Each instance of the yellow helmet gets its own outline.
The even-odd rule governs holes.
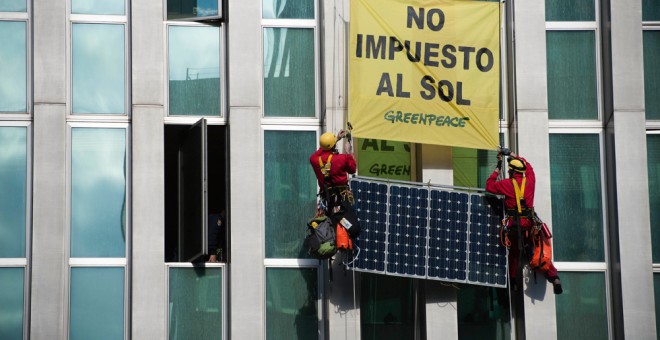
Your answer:
[[[333,133],[329,132],[325,132],[327,133],[322,134],[319,139],[319,142],[321,149],[326,150],[332,150],[334,147],[336,143],[336,137]]]
[[[524,164],[521,160],[517,159],[513,158],[515,159],[510,159],[508,163],[509,165],[510,170],[521,173],[525,173],[526,169],[526,164]]]

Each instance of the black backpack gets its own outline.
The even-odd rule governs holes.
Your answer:
[[[308,223],[307,235],[305,239],[305,244],[308,248],[308,251],[311,256],[317,259],[328,259],[335,255],[336,251],[336,235],[335,226],[330,218],[323,216],[312,218]]]
[[[359,236],[361,229],[360,222],[354,209],[350,202],[347,200],[342,201],[338,211],[332,215],[332,219],[335,224],[340,224],[346,229],[348,234],[351,239],[355,239]]]

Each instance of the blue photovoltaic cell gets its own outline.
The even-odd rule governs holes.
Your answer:
[[[386,230],[387,196],[387,186],[383,184],[365,182],[353,180],[350,184],[356,203],[356,210],[362,229],[356,244],[360,249],[360,253],[354,264],[356,267],[366,271],[370,271],[385,272],[385,264]]]
[[[430,228],[428,274],[430,278],[452,281],[462,281],[466,280],[467,260],[467,232],[468,194],[448,191],[431,190],[431,205]]]
[[[506,248],[500,245],[499,224],[500,218],[497,211],[490,207],[488,203],[485,195],[472,194],[471,199],[469,264],[470,263],[468,282],[472,282],[487,283],[495,285],[506,285],[506,273],[507,263]]]
[[[387,272],[394,274],[409,276],[426,276],[426,254],[428,207],[428,190],[424,188],[391,185],[389,190],[390,194],[388,229],[388,239]]]
[[[506,287],[507,262],[506,249],[499,242],[499,230],[500,212],[488,204],[489,199],[497,201],[497,197],[480,192],[438,187],[408,182],[389,182],[358,177],[351,180],[350,184],[355,200],[355,208],[363,229],[355,244],[360,250],[359,254],[351,265],[353,270],[408,277],[475,284],[487,286]]]

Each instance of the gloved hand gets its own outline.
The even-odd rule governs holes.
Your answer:
[[[511,150],[508,148],[504,148],[500,146],[499,148],[498,146],[498,153],[503,155],[508,156],[511,154]]]
[[[345,137],[347,132],[345,130],[341,129],[337,134],[337,140],[339,140]]]

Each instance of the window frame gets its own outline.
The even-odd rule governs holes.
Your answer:
[[[649,128],[649,121],[647,121],[647,130],[645,134],[645,140],[648,139],[649,134],[650,135],[659,135],[660,137],[660,128]],[[653,262],[652,265],[652,270],[653,274],[660,274],[660,262]],[[650,245],[653,246],[653,244]],[[648,164],[648,159],[647,162]]]
[[[67,80],[66,95],[67,100],[66,107],[67,121],[82,119],[86,121],[129,121],[132,114],[132,82],[131,57],[132,53],[130,5],[129,0],[124,0],[124,4],[125,8],[124,15],[106,15],[84,14],[72,14],[72,0],[66,0],[67,9],[66,42],[66,58],[68,69],[66,73]],[[79,113],[73,112],[73,24],[105,24],[122,25],[124,30],[124,112],[120,114]]]
[[[67,261],[66,268],[66,275],[64,279],[65,295],[65,304],[63,311],[67,321],[64,326],[66,338],[69,338],[71,330],[71,278],[72,268],[81,267],[119,267],[124,268],[124,340],[130,339],[131,329],[131,283],[132,277],[131,273],[132,235],[132,194],[131,190],[132,176],[131,170],[132,166],[131,127],[130,123],[120,123],[67,121],[66,132],[66,196],[65,243],[64,256]],[[72,175],[72,132],[74,128],[123,129],[125,134],[126,161],[125,165],[126,173],[125,193],[126,205],[126,236],[124,257],[71,257],[71,243]]]
[[[642,21],[642,35],[644,31],[660,31],[660,20],[658,21]],[[660,119],[656,120],[650,120],[645,118],[646,120],[646,125],[647,131],[660,130]],[[644,46],[642,46],[642,55],[644,55]],[[646,118],[646,107],[644,107],[645,116]],[[650,94],[645,93],[645,96],[648,96]]]
[[[16,120],[25,119],[31,117],[33,113],[33,64],[32,13],[32,1],[27,1],[27,12],[0,12],[0,22],[25,22],[26,26],[26,51],[25,49],[26,57],[26,99],[25,97],[26,112],[14,111],[0,112],[0,121],[7,120]]]
[[[163,24],[164,35],[163,54],[165,56],[164,71],[164,103],[165,115],[164,119],[165,123],[182,124],[191,125],[201,117],[206,118],[209,125],[224,125],[228,124],[227,110],[228,104],[228,80],[226,48],[226,29],[224,23],[210,23],[180,20],[165,20]],[[169,27],[219,27],[219,58],[218,62],[219,70],[219,79],[220,89],[219,93],[220,105],[220,111],[218,116],[199,115],[170,115],[170,90],[169,79],[170,75],[169,66],[170,59],[169,52]]]

